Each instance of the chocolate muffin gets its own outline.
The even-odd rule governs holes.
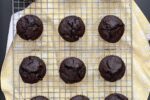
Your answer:
[[[69,100],[91,100],[87,97],[82,95],[78,95],[73,97]]]
[[[40,37],[43,31],[43,24],[41,20],[36,16],[32,15],[25,15],[27,16],[23,16],[22,19],[21,17],[17,23],[17,28],[16,26],[17,30],[17,33],[22,39],[27,40],[35,40]]]
[[[60,36],[65,40],[69,42],[74,42],[78,40],[80,39],[78,38],[81,38],[84,34],[85,30],[85,26],[81,18],[76,16],[70,16],[66,17],[60,22],[58,31],[59,31]]]
[[[121,19],[113,15],[108,15],[104,17],[101,21],[98,28],[99,33],[102,38],[106,41],[111,43],[115,43],[119,41],[123,35],[124,31],[124,28],[125,26]]]
[[[112,93],[114,94],[111,94],[104,99],[107,100],[127,100],[129,99],[125,96],[121,94],[116,93]]]
[[[30,100],[49,100],[49,99],[43,96],[37,96],[35,97],[34,97]]]
[[[22,79],[25,83],[29,83],[31,84],[36,83],[41,80],[42,80],[46,73],[46,66],[43,60],[38,57],[34,56],[31,56],[24,58],[22,62],[21,63],[19,70],[20,75]]]
[[[112,55],[108,56],[107,56],[101,60],[99,67],[99,71],[102,77],[106,80],[112,82],[116,81],[122,78],[124,75],[126,69],[125,65],[123,61],[120,57]]]
[[[74,57],[71,57],[64,59],[60,65],[59,73],[62,80],[66,83],[71,84],[79,82],[84,78],[86,72],[86,68],[84,63],[79,59]]]

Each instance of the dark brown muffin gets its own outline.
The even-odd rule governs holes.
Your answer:
[[[127,100],[129,99],[125,96],[121,94],[116,93],[112,93],[114,94],[111,94],[104,99],[107,100]]]
[[[101,21],[99,25],[99,26],[98,30],[101,37],[106,41],[111,43],[115,43],[119,41],[121,38],[124,32],[124,26],[125,26],[121,19],[113,15],[108,15],[104,17]]]
[[[99,67],[99,71],[102,77],[106,80],[112,82],[116,81],[120,79],[124,76],[125,70],[126,70],[125,65],[123,61],[120,57],[112,55],[108,56],[107,56],[101,60]]]
[[[35,40],[40,37],[43,31],[43,24],[41,20],[36,16],[32,15],[25,15],[27,16],[23,16],[22,19],[21,17],[17,23],[17,33],[22,39],[27,40]]]
[[[30,100],[49,100],[49,99],[43,96],[37,96],[35,97],[34,97]]]
[[[21,63],[19,70],[20,75],[22,79],[25,83],[29,83],[31,84],[36,83],[41,80],[42,80],[46,73],[46,66],[43,60],[38,57],[34,56],[31,56],[24,58],[22,62]]]
[[[78,40],[80,39],[78,38],[81,38],[84,34],[85,30],[85,26],[81,18],[76,16],[70,16],[66,17],[60,22],[58,31],[59,31],[60,36],[65,40],[70,42],[74,42]]]
[[[73,97],[69,100],[91,100],[87,97],[82,95],[78,95]]]
[[[86,72],[86,68],[84,64],[80,59],[74,57],[71,57],[64,59],[60,65],[59,73],[62,80],[66,83],[71,84],[79,82],[84,78]]]

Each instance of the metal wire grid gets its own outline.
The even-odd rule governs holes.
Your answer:
[[[89,97],[92,100],[104,100],[105,97],[111,93],[118,92],[116,93],[121,93],[127,96],[129,100],[133,100],[132,80],[132,33],[132,29],[131,24],[132,19],[131,14],[132,16],[131,0],[82,0],[78,1],[72,0],[71,1],[65,0],[66,1],[60,0],[37,0],[36,3],[31,4],[28,11],[24,11],[20,12],[20,16],[28,14],[32,14],[36,15],[42,19],[44,26],[44,31],[42,35],[38,40],[34,41],[25,41],[21,39],[17,36],[13,44],[13,86],[14,100],[28,100],[33,97],[38,95],[42,95],[47,97],[51,100],[68,100],[72,97],[76,95],[82,94]],[[21,62],[24,57],[31,56],[29,55],[34,55],[39,57],[43,59],[47,66],[47,71],[46,75],[42,81],[32,85],[23,83],[19,75],[18,69]],[[59,77],[59,73],[58,72],[60,63],[64,58],[72,56],[77,57],[84,61],[87,68],[87,71],[85,77],[82,82],[76,84],[70,85],[65,84]],[[122,19],[125,24],[125,33],[120,42],[113,44],[108,43],[101,39],[98,33],[97,27],[102,18],[106,15],[110,15],[111,14],[118,16]],[[83,37],[77,42],[73,43],[69,43],[63,40],[59,35],[57,30],[59,23],[61,19],[69,15],[75,15],[80,16],[83,20],[86,26],[86,31]],[[107,55],[117,55],[121,57],[124,61],[127,67],[126,73],[122,79],[116,82],[111,83],[104,80],[99,74],[98,70],[98,66],[102,58]],[[15,4],[13,6],[14,10],[22,8],[19,6],[23,4],[23,9],[25,6],[24,1],[17,0],[12,2]],[[14,35],[16,32],[16,21],[19,19],[14,17]]]

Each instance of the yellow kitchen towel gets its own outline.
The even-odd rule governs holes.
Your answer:
[[[148,33],[150,33],[149,27],[150,25],[140,10],[134,2],[133,3],[133,24],[133,33],[132,31],[133,37],[133,77],[133,86],[134,100],[147,100],[148,95],[150,90],[150,62],[149,57],[150,59],[150,55],[149,51],[150,51],[148,42],[147,42],[145,34]],[[2,89],[5,95],[6,99],[7,100],[13,100],[13,92],[17,93],[19,95],[15,95],[16,100],[21,95],[17,92],[19,91],[13,91],[13,54],[12,45],[11,47],[7,55],[6,55],[2,70],[1,77],[1,81]],[[46,17],[45,16],[47,15],[42,16],[43,20],[42,18],[43,21],[47,21]],[[29,13],[29,9],[28,8],[24,11],[28,13]],[[56,45],[51,43],[50,43],[47,45]],[[19,40],[18,35],[15,39]],[[34,3],[30,6],[34,6],[35,5]],[[50,23],[49,24],[53,23],[50,19]],[[49,56],[55,56],[51,54],[50,54]],[[51,15],[49,15],[49,18],[51,18]],[[42,6],[43,8],[44,10],[44,6]],[[50,10],[53,11],[53,10],[54,9]]]

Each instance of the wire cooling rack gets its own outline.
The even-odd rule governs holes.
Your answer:
[[[87,96],[92,100],[104,100],[105,97],[112,93],[120,93],[126,96],[131,100],[133,100],[133,95],[132,82],[133,80],[132,71],[132,13],[131,0],[38,0],[32,3],[26,0],[26,4],[31,3],[26,9],[18,13],[17,17],[13,17],[14,25],[13,24],[14,36],[16,32],[16,23],[19,18],[24,15],[28,14],[32,14],[37,16],[43,21],[44,27],[44,31],[42,35],[38,40],[34,41],[27,41],[20,39],[17,34],[13,43],[13,100],[29,100],[33,97],[39,95],[45,96],[51,100],[68,100],[72,97],[76,95],[83,95]],[[23,58],[32,55],[37,56],[44,60],[47,66],[47,71],[46,75],[43,80],[35,84],[25,84],[20,77],[19,72],[19,66]],[[84,79],[80,83],[70,85],[66,84],[60,79],[58,70],[60,65],[61,61],[67,57],[71,57],[72,56],[79,58],[84,62],[87,68],[86,74]],[[121,18],[125,24],[125,32],[121,40],[117,43],[113,44],[105,42],[98,34],[98,26],[101,19],[106,15],[115,15]],[[116,82],[111,83],[104,80],[100,75],[98,70],[98,66],[102,58],[108,55],[117,55],[121,57],[124,61],[127,67],[124,77],[120,80]],[[82,18],[86,26],[86,31],[83,37],[78,41],[74,43],[69,43],[65,41],[59,36],[58,31],[58,26],[60,22],[64,17],[69,15],[74,15],[78,16]],[[22,9],[26,6],[25,2],[22,0],[14,0],[13,3],[13,12],[17,10]]]

